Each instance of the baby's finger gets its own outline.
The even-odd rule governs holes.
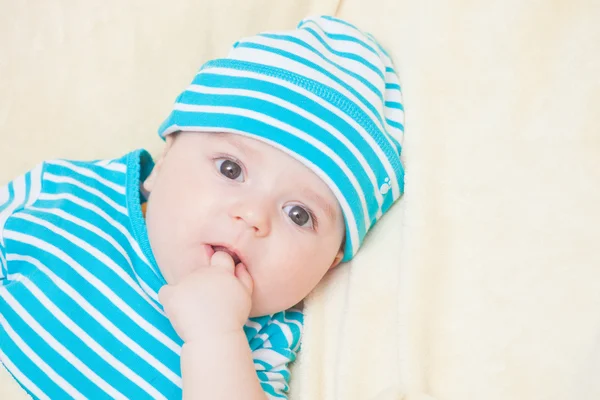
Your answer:
[[[210,265],[213,266],[224,268],[233,274],[235,266],[232,257],[226,252],[219,251],[215,252],[211,258]]]
[[[253,280],[247,269],[244,264],[240,263],[235,267],[235,275],[244,286],[247,290],[250,295],[252,295],[253,291]]]

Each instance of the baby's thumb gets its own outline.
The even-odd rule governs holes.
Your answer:
[[[235,269],[234,261],[230,255],[225,252],[219,251],[215,252],[211,258],[210,265],[216,267],[224,268],[233,274]]]
[[[252,295],[253,291],[253,280],[251,276],[243,263],[239,263],[235,268],[235,275],[247,290],[249,295]]]

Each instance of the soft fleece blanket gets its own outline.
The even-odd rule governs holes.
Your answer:
[[[334,270],[307,300],[303,351],[293,370],[292,400],[345,399],[600,399],[600,165],[600,3],[594,0],[536,1],[349,0],[335,1],[218,0],[169,2],[149,1],[57,2],[3,2],[0,20],[0,185],[45,158],[60,157],[85,159],[109,157],[142,145],[157,152],[161,145],[153,133],[175,97],[203,60],[225,54],[229,45],[241,36],[264,30],[291,28],[306,14],[333,14],[347,19],[375,35],[388,48],[400,71],[406,110],[404,157],[406,168],[406,194],[372,232],[355,261]],[[22,399],[27,397],[0,367],[0,399]]]

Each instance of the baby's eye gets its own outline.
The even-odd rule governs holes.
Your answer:
[[[243,172],[242,167],[237,163],[229,159],[225,158],[220,158],[215,160],[215,164],[220,173],[224,176],[230,179],[235,180],[242,182],[244,181]]]
[[[304,208],[298,205],[289,205],[284,207],[284,210],[288,215],[293,222],[299,226],[303,227],[307,225],[307,222],[310,229],[314,228],[314,219],[310,212]]]

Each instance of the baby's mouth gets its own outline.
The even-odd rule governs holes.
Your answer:
[[[219,251],[224,252],[230,255],[234,261],[234,265],[236,265],[240,263],[240,259],[238,255],[233,251],[223,246],[214,246],[210,245],[215,253]]]

